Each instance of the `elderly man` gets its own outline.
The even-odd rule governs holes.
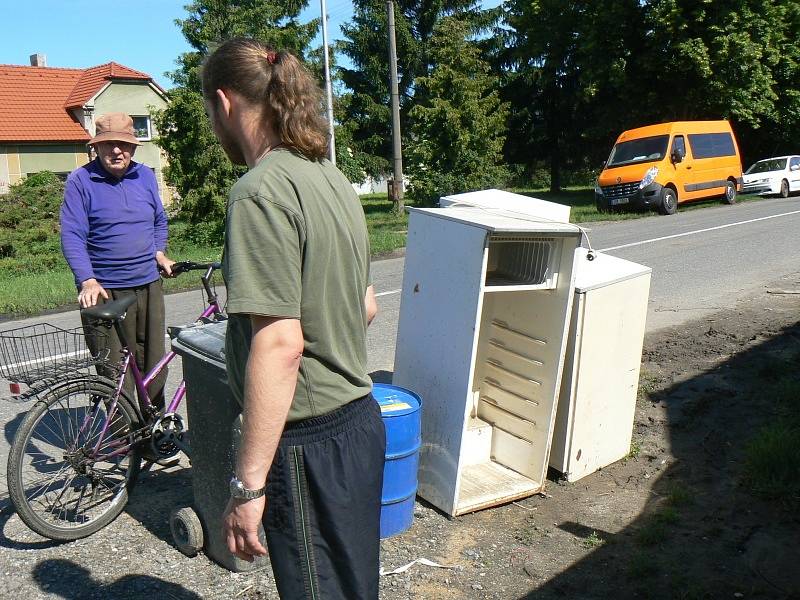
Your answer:
[[[165,350],[164,298],[159,268],[167,275],[171,275],[172,261],[165,254],[167,239],[167,220],[159,194],[154,172],[149,168],[131,160],[139,143],[135,136],[131,117],[122,113],[110,113],[96,118],[96,135],[88,142],[97,155],[95,159],[72,172],[67,179],[61,211],[61,242],[64,255],[74,275],[80,307],[85,308],[110,300],[133,295],[137,300],[128,310],[123,325],[126,335],[135,348],[137,365],[144,372],[150,369],[163,357]],[[157,406],[163,406],[163,388],[167,374],[166,369],[151,383],[149,391]],[[117,356],[121,345],[112,329],[107,342],[112,357]],[[125,385],[129,394],[133,395],[133,380],[129,376]],[[87,340],[96,352],[96,344],[89,335]]]

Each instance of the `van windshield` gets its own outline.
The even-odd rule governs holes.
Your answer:
[[[608,168],[643,162],[659,161],[665,156],[669,139],[669,135],[660,135],[658,136],[646,137],[618,143],[613,148],[606,166]]]
[[[746,174],[759,173],[774,171],[784,170],[786,166],[787,161],[786,157],[781,159],[769,159],[760,161],[752,165],[746,172]]]

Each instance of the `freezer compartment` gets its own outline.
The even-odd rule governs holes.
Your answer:
[[[556,287],[561,244],[559,239],[552,237],[537,237],[514,235],[493,235],[489,237],[486,277],[485,282],[486,288],[514,286],[525,286],[529,288],[552,289]]]

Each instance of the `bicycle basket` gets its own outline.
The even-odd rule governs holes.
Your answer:
[[[29,385],[86,369],[92,366],[107,362],[109,351],[106,343],[107,333],[93,329],[89,332],[94,341],[93,346],[101,349],[93,353],[88,349],[83,328],[62,329],[47,323],[41,323],[0,332],[0,375],[9,381]]]

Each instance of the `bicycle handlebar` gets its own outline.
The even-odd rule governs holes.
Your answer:
[[[196,270],[211,271],[221,269],[222,264],[218,262],[208,263],[199,263],[192,261],[181,261],[173,264],[171,270],[174,277],[185,272]]]

